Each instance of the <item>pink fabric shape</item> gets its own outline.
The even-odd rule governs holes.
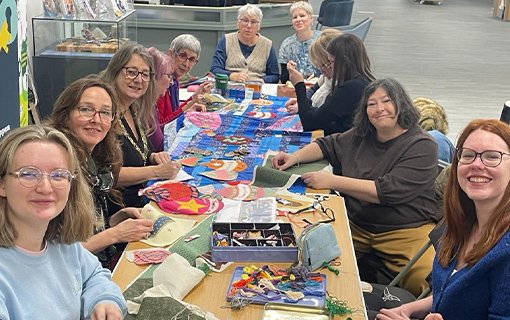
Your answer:
[[[214,129],[212,130],[219,128],[221,124],[221,119],[219,114],[218,113],[206,112],[189,112],[185,114],[185,117],[189,119],[192,123],[198,127],[203,128]]]

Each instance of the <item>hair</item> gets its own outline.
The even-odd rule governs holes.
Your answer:
[[[53,143],[63,147],[67,151],[69,170],[76,176],[71,182],[69,194],[66,205],[61,213],[56,217],[50,221],[44,237],[47,240],[55,240],[60,243],[69,244],[79,241],[85,241],[92,235],[94,220],[94,206],[88,183],[84,179],[77,156],[71,143],[63,133],[51,127],[31,125],[25,127],[17,128],[8,133],[0,142],[0,177],[4,181],[12,164],[14,155],[17,150],[22,144],[30,142]],[[18,234],[7,215],[8,198],[0,197],[0,246],[7,247],[14,246]]]
[[[376,80],[370,69],[370,61],[363,43],[357,35],[349,34],[341,34],[332,40],[327,47],[327,52],[336,58],[335,59],[332,82],[332,94],[337,87],[347,81],[353,79],[359,76],[364,76],[371,81]]]
[[[310,60],[314,66],[318,68],[328,62],[327,55],[327,48],[329,44],[333,39],[342,34],[342,32],[336,29],[329,28],[322,31],[322,32],[310,46],[309,50],[309,54]]]
[[[120,48],[114,55],[110,61],[106,69],[100,73],[100,77],[106,82],[113,86],[118,90],[116,80],[119,74],[135,53],[138,55],[148,64],[150,70],[151,76],[146,93],[132,103],[130,107],[132,107],[132,111],[136,112],[142,124],[143,128],[147,135],[150,135],[156,128],[154,113],[154,107],[156,100],[156,95],[153,76],[154,70],[153,60],[152,57],[142,45],[136,44],[127,44]]]
[[[114,117],[110,129],[103,140],[96,145],[91,153],[92,158],[100,166],[107,167],[111,167],[112,172],[115,180],[117,180],[122,165],[123,157],[120,143],[117,138],[117,134],[119,134],[118,123],[120,116],[118,99],[115,91],[112,86],[105,82],[95,75],[76,80],[72,83],[60,94],[55,103],[50,117],[46,122],[46,124],[55,128],[64,133],[68,138],[75,149],[78,158],[82,165],[85,165],[88,151],[86,147],[70,127],[70,113],[77,108],[84,91],[89,88],[98,87],[104,89],[110,97],[112,101],[112,110]],[[110,193],[111,198],[116,202],[121,203],[122,199],[119,190],[112,189]],[[91,180],[88,184],[92,185]]]
[[[510,149],[510,128],[506,123],[496,120],[477,119],[470,122],[460,135],[453,160],[449,178],[446,186],[444,198],[444,212],[447,225],[437,257],[440,264],[445,267],[451,262],[467,243],[470,235],[477,220],[475,205],[473,200],[468,197],[468,196],[460,186],[457,173],[458,163],[457,153],[459,148],[463,147],[466,140],[475,130],[483,130],[495,134],[503,139]],[[509,229],[510,225],[510,184],[508,184],[505,190],[501,201],[495,208],[486,225],[486,230],[470,252],[464,259],[468,266],[471,267],[490,251]]]
[[[439,131],[445,135],[448,133],[448,123],[446,114],[444,108],[431,99],[421,97],[417,97],[412,101],[413,105],[417,108],[420,113],[419,125],[426,131],[430,131],[435,130]]]
[[[420,117],[418,110],[414,107],[410,98],[404,87],[397,81],[391,78],[384,79],[378,79],[369,84],[364,90],[354,117],[353,126],[357,135],[364,136],[377,132],[375,128],[368,119],[368,115],[366,111],[369,98],[378,88],[382,88],[392,101],[395,109],[395,113],[397,117],[397,123],[400,127],[408,129],[418,124],[419,115]]]
[[[246,15],[255,16],[259,19],[259,27],[262,22],[263,14],[261,10],[256,6],[251,4],[246,4],[238,9],[237,18],[237,20],[241,19],[243,15],[248,14]]]
[[[154,78],[155,80],[159,80],[166,72],[169,68],[170,66],[173,70],[173,60],[171,57],[154,47],[147,48],[147,52],[151,55],[153,59],[154,71]]]
[[[313,14],[313,9],[311,5],[308,2],[304,1],[299,1],[293,3],[290,8],[290,15],[292,16],[294,10],[299,9],[303,9],[308,15],[312,16]]]
[[[197,59],[199,59],[201,51],[201,45],[199,40],[194,36],[190,34],[182,34],[174,38],[174,39],[170,44],[169,48],[175,56],[176,55],[177,55],[180,50],[183,49],[187,49],[192,51],[196,53],[197,55]]]

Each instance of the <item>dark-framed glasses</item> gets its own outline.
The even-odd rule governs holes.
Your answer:
[[[63,189],[70,185],[70,183],[75,176],[68,170],[59,168],[54,170],[49,173],[42,172],[41,170],[35,167],[30,166],[26,167],[23,167],[16,171],[9,172],[8,174],[12,175],[17,177],[19,182],[24,186],[29,188],[37,186],[45,175],[48,178],[52,186],[57,189]]]
[[[96,116],[94,115],[99,114],[99,117],[102,123],[109,123],[113,121],[114,117],[114,114],[112,110],[106,110],[108,109],[100,110],[98,111],[90,107],[80,106],[79,108],[78,106],[78,111],[81,117],[87,120],[91,120]]]
[[[261,22],[256,20],[251,20],[243,18],[242,18],[238,20],[240,21],[240,23],[245,26],[248,26],[246,25],[251,24],[252,26],[256,26]]]
[[[150,81],[152,77],[152,73],[148,71],[140,71],[133,67],[122,67],[125,69],[126,75],[127,78],[132,80],[139,76],[140,75],[141,75],[141,79],[146,82]]]
[[[462,148],[457,148],[457,158],[460,164],[470,164],[474,162],[477,156],[479,156],[483,164],[488,167],[496,167],[500,165],[502,161],[502,157],[505,155],[510,156],[510,153],[503,152],[495,150],[486,150],[480,153],[468,148]]]
[[[183,63],[187,61],[192,65],[196,64],[198,61],[199,60],[195,57],[188,57],[186,53],[185,53],[182,52],[177,54],[177,57],[180,62]]]
[[[331,69],[333,62],[331,61],[329,61],[325,63],[320,66],[319,69]]]

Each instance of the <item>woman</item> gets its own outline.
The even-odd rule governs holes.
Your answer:
[[[214,54],[210,71],[214,74],[225,74],[229,76],[229,80],[233,81],[242,82],[249,80],[253,80],[262,81],[266,83],[277,83],[279,80],[279,71],[275,51],[272,45],[272,41],[258,33],[263,16],[261,11],[258,7],[251,4],[247,4],[238,9],[237,22],[238,32],[230,33],[222,37],[218,43]]]
[[[291,81],[295,88],[298,105],[298,112],[304,131],[310,131],[320,129],[324,130],[325,135],[345,131],[351,128],[354,113],[362,95],[363,90],[369,83],[375,79],[370,70],[370,62],[363,43],[357,36],[350,34],[342,34],[331,41],[327,48],[328,63],[320,68],[324,74],[328,69],[332,71],[332,88],[331,93],[320,108],[312,108],[310,102],[307,98],[303,75],[293,67],[288,68]]]
[[[140,240],[152,231],[152,221],[143,218],[137,208],[124,208],[110,215],[108,213],[107,199],[120,203],[122,199],[119,191],[112,188],[118,177],[122,164],[122,152],[116,137],[116,130],[119,117],[117,99],[112,87],[96,77],[88,77],[76,81],[69,85],[61,94],[55,103],[49,124],[64,133],[68,138],[75,149],[83,172],[91,189],[95,204],[96,222],[93,236],[82,244],[85,248],[97,256],[103,267],[113,269],[114,265],[111,259],[117,251],[114,244]]]
[[[173,83],[168,86],[168,90],[164,92],[163,96],[159,97],[157,104],[159,118],[159,122],[163,125],[175,119],[184,112],[189,111],[206,112],[206,107],[203,103],[203,94],[210,93],[212,85],[210,82],[205,82],[200,85],[195,93],[188,99],[180,104],[179,96],[180,78],[189,73],[193,66],[197,63],[200,56],[201,48],[199,40],[194,36],[190,34],[181,34],[172,41],[168,50],[168,54],[173,60],[173,70],[172,74],[173,78]]]
[[[100,265],[96,257],[82,247],[79,241],[86,241],[91,234],[94,221],[92,213],[93,203],[86,180],[82,175],[79,163],[72,146],[64,134],[50,127],[28,126],[12,130],[0,143],[0,319],[121,319],[127,310],[127,305],[117,285],[111,281],[111,273]]]
[[[324,67],[328,64],[327,47],[331,41],[342,33],[341,31],[329,28],[324,30],[311,45],[309,51],[310,61],[316,68],[320,70],[321,74],[314,86],[307,90],[306,95],[312,107],[317,108],[321,107],[331,92],[331,79],[333,75],[332,69]],[[293,114],[297,114],[298,108],[297,101],[295,98],[291,98],[285,103],[285,107],[288,113]]]
[[[464,129],[459,138],[445,194],[445,216],[447,227],[441,241],[433,266],[433,296],[389,310],[382,309],[376,319],[408,319],[412,316],[429,319],[510,319],[510,313],[510,231],[510,129],[508,125],[498,120],[488,120],[478,119],[473,121]]]
[[[311,45],[322,32],[317,30],[312,30],[313,16],[313,9],[311,5],[304,1],[293,2],[290,8],[291,21],[296,34],[287,37],[282,43],[279,52],[278,62],[281,68],[281,72],[280,79],[281,83],[286,83],[289,79],[287,68],[288,63],[292,64],[294,68],[298,70],[306,77],[312,77],[317,76],[321,73],[311,62],[309,58],[309,49]]]
[[[428,239],[428,234],[435,225],[434,179],[437,174],[437,146],[431,137],[418,126],[419,115],[403,87],[397,81],[390,79],[375,80],[366,87],[357,110],[353,128],[344,133],[336,134],[321,138],[292,154],[280,153],[272,161],[273,167],[282,170],[297,164],[327,159],[333,167],[335,174],[331,174],[324,171],[302,174],[302,178],[309,187],[316,189],[333,189],[341,193],[344,197],[350,222],[354,247],[358,258],[366,254],[376,254],[387,269],[394,273],[398,273],[422,246]],[[428,287],[425,279],[430,270],[434,252],[431,248],[416,264],[402,281],[401,286],[416,295]]]
[[[144,188],[147,181],[155,179],[171,179],[176,176],[180,168],[179,164],[172,161],[166,152],[152,153],[153,147],[147,138],[155,129],[154,111],[155,96],[155,88],[153,75],[154,71],[152,58],[143,46],[136,44],[130,44],[122,47],[111,59],[106,70],[101,73],[102,79],[114,87],[119,100],[120,119],[119,124],[121,131],[120,137],[123,154],[123,166],[120,170],[117,186],[122,187],[122,200],[126,207],[142,207],[144,203],[143,198],[138,195],[138,190]],[[121,208],[116,204],[110,201],[108,209],[110,213],[116,212]]]

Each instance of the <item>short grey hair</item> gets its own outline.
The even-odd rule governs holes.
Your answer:
[[[197,59],[200,57],[201,47],[200,41],[194,36],[190,34],[182,34],[178,36],[171,42],[169,49],[174,53],[172,54],[177,55],[180,50],[183,49],[187,49],[192,51],[196,53],[197,55]]]
[[[308,15],[313,16],[313,9],[311,5],[308,2],[304,1],[299,1],[293,3],[290,8],[290,15],[292,16],[294,10],[299,9],[303,9]]]
[[[247,4],[239,8],[237,16],[237,20],[240,20],[242,16],[246,14],[251,16],[255,16],[259,19],[259,23],[261,23],[262,22],[263,14],[259,7],[251,4]]]

